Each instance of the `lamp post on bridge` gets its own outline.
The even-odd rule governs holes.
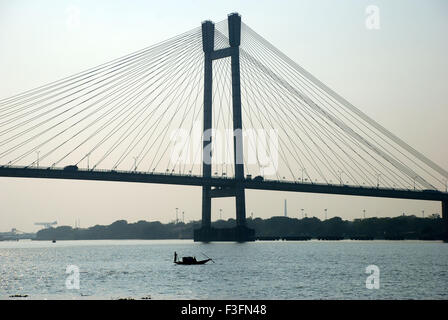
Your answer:
[[[339,175],[340,185],[343,185],[342,176],[343,172],[344,173],[341,169],[341,171],[338,170]]]
[[[301,171],[301,182],[304,183],[304,172],[306,172],[306,168],[302,168]]]
[[[37,158],[36,167],[39,167],[39,155],[40,151],[36,151],[37,154]]]
[[[134,173],[137,169],[137,163],[138,155],[137,157],[133,157],[134,161]]]
[[[87,168],[89,171],[89,162],[90,152],[87,156]]]

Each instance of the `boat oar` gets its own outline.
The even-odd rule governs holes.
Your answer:
[[[211,260],[209,261],[213,261],[211,262],[216,263],[212,260],[214,259],[212,259],[203,253],[202,252],[203,255],[209,259]]]

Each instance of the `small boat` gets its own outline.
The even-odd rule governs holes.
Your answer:
[[[174,262],[175,264],[186,265],[201,265],[211,261],[213,262],[214,261],[210,258],[203,260],[197,260],[196,257],[182,257],[182,260],[178,260],[177,258],[178,258],[176,251],[174,254]]]

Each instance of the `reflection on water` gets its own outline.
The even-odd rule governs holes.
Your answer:
[[[151,299],[448,299],[448,244],[437,242],[409,241],[332,241],[228,243],[216,243],[204,244],[186,240],[99,240],[83,241],[60,241],[56,243],[35,241],[0,242],[0,299],[115,299],[122,298]],[[213,258],[216,263],[193,266],[174,265],[173,252],[178,251],[179,256],[195,256],[203,259],[202,253]],[[366,279],[371,275],[365,272],[368,265],[376,265],[379,269],[379,289],[366,289]],[[67,289],[66,282],[71,273],[66,273],[66,267],[72,265],[79,267],[79,289]],[[12,295],[28,295],[21,298]]]

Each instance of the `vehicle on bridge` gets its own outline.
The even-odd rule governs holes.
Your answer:
[[[430,189],[427,189],[423,190],[423,192],[432,193],[441,193],[441,191],[437,190]]]
[[[257,176],[251,180],[255,181],[253,182],[260,182],[264,181],[264,178],[261,176]]]
[[[65,166],[63,170],[68,171],[78,171],[78,166],[76,165],[67,165],[69,166]]]

